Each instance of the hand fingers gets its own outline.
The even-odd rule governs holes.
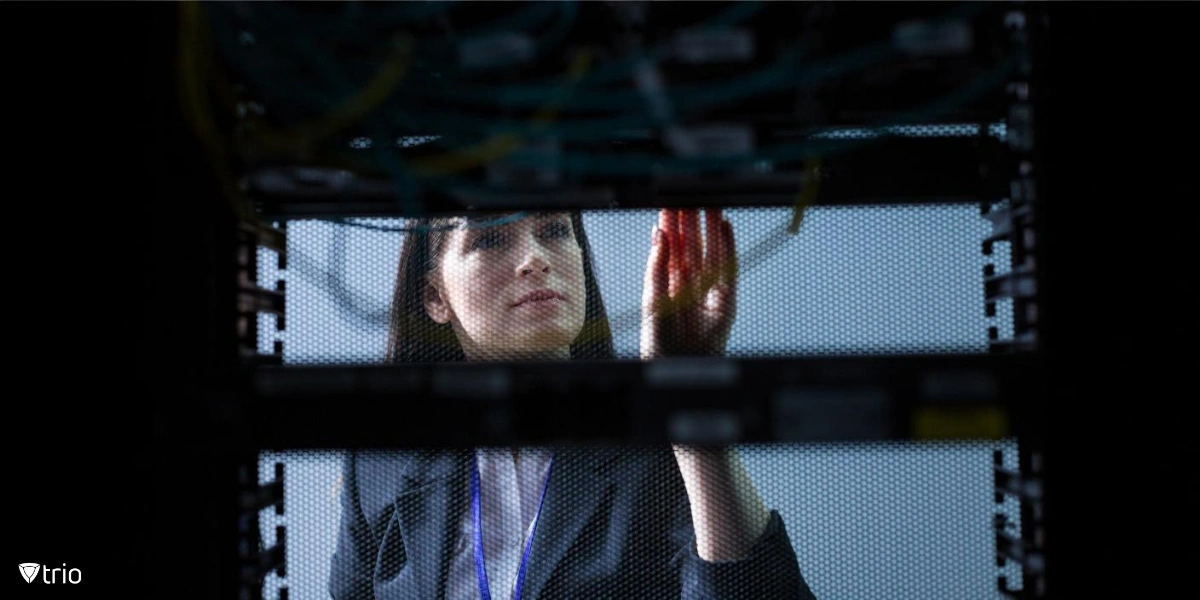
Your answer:
[[[707,223],[710,239],[714,240],[714,244],[709,246],[711,253],[707,258],[711,258],[709,275],[713,284],[707,294],[705,305],[708,309],[724,315],[734,315],[736,311],[736,289],[738,266],[736,250],[731,223],[710,213]]]
[[[657,227],[652,230],[652,244],[648,259],[644,282],[642,303],[643,307],[640,337],[640,350],[643,358],[649,358],[661,350],[665,332],[669,329],[668,318],[669,305],[668,286],[669,246],[666,233]]]
[[[721,230],[722,247],[721,251],[723,268],[722,271],[722,281],[731,289],[735,289],[739,275],[739,265],[737,252],[732,225],[729,221],[723,219]]]
[[[694,285],[694,277],[701,272],[703,265],[703,242],[700,229],[698,209],[685,209],[679,211],[679,226],[682,236],[682,243],[679,249],[681,255],[684,281],[689,285]]]
[[[669,281],[668,272],[669,247],[666,241],[666,237],[656,226],[652,231],[652,244],[647,263],[644,279],[642,304],[645,316],[661,308],[662,299],[668,298],[668,287]]]
[[[735,247],[733,242],[732,225],[727,221],[722,221],[719,232],[721,255],[726,257],[719,266],[719,271],[713,274],[719,277],[708,292],[705,299],[705,305],[707,309],[730,320],[729,325],[736,314],[737,294],[737,276],[738,268]]]
[[[721,217],[720,209],[705,209],[706,241],[704,259],[704,278],[716,278],[720,276],[720,271],[724,257],[724,235]]]
[[[717,292],[714,304],[720,313],[728,316],[731,320],[737,313],[737,292],[739,272],[738,260],[732,225],[729,221],[723,221],[722,234],[723,253],[725,257],[724,266],[722,270],[722,281],[723,285],[715,286]]]
[[[659,227],[663,232],[662,241],[665,246],[676,249],[676,251],[668,253],[668,293],[671,298],[676,297],[682,288],[682,280],[680,274],[680,255],[678,241],[679,235],[677,211],[670,209],[661,209],[659,220]]]

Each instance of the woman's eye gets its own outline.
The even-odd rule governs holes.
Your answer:
[[[504,243],[505,237],[503,233],[498,231],[483,233],[473,241],[471,247],[473,249],[486,249],[495,247]],[[570,225],[561,222],[546,226],[543,230],[542,236],[548,238],[554,238],[558,239],[569,238],[571,234],[571,229]]]
[[[502,242],[502,235],[498,232],[490,232],[480,235],[473,243],[471,248],[490,248],[495,246]]]
[[[562,238],[569,237],[571,232],[570,226],[565,223],[559,222],[546,227],[545,231],[547,236]]]

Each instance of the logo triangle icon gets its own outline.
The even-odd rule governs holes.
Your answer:
[[[36,577],[41,566],[39,563],[21,563],[19,566],[20,571],[25,580],[29,583]]]

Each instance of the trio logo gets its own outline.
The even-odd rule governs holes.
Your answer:
[[[20,573],[27,583],[30,583],[37,578],[39,571],[42,573],[42,581],[49,584],[58,583],[65,583],[78,584],[81,580],[81,571],[77,568],[67,569],[65,562],[61,568],[51,569],[43,566],[38,563],[21,563],[19,566]],[[61,578],[57,575],[61,572]]]

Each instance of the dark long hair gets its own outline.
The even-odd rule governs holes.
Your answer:
[[[432,320],[425,311],[423,292],[427,274],[435,267],[442,252],[448,232],[456,223],[453,217],[407,219],[391,306],[387,354],[387,362],[454,362],[467,360],[450,323],[440,324]],[[571,211],[571,222],[575,238],[581,250],[586,293],[585,323],[580,333],[570,347],[571,360],[612,359],[614,355],[611,329],[596,279],[592,254],[579,211]]]

